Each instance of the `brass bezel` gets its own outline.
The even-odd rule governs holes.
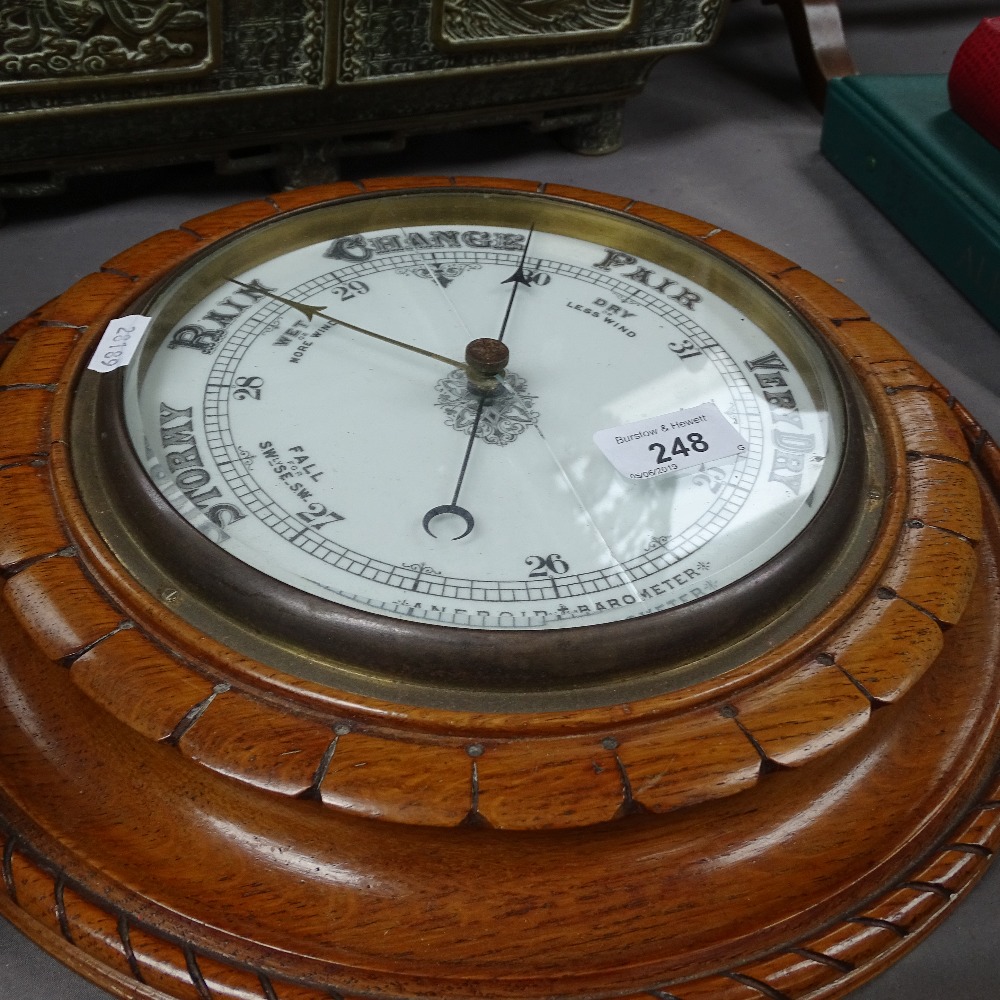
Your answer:
[[[435,708],[525,712],[580,709],[640,699],[708,680],[742,664],[796,634],[830,605],[862,567],[880,527],[886,486],[885,462],[873,413],[862,388],[844,362],[789,303],[741,265],[706,245],[648,220],[554,196],[511,192],[483,187],[369,193],[315,206],[245,228],[186,264],[143,303],[156,316],[146,338],[154,346],[195,299],[229,275],[277,253],[359,231],[440,221],[444,211],[452,224],[482,222],[486,204],[510,227],[546,229],[613,246],[682,273],[733,304],[772,335],[795,362],[818,349],[841,386],[844,457],[832,492],[809,527],[792,544],[753,575],[687,605],[622,622],[527,633],[497,633],[389,619],[305,595],[239,563],[241,583],[224,569],[230,557],[196,532],[157,494],[132,451],[121,413],[123,374],[82,373],[74,405],[72,451],[74,469],[85,505],[98,530],[129,573],[182,619],[238,652],[287,673],[362,696]],[[540,687],[525,680],[546,648],[563,666]],[[579,657],[606,647],[609,661],[595,676],[581,678]],[[487,664],[501,666],[502,684],[468,683]],[[748,611],[746,602],[762,587],[773,593],[764,606]],[[106,445],[98,450],[89,445],[99,436]]]

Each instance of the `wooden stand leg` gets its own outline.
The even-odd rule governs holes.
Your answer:
[[[838,0],[764,0],[765,3],[778,3],[787,22],[799,71],[811,99],[818,109],[823,110],[827,82],[833,78],[855,75],[857,71],[846,45],[839,8]]]

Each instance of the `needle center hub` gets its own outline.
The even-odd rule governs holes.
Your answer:
[[[465,358],[468,369],[470,390],[480,396],[490,396],[496,393],[502,384],[497,377],[505,370],[509,361],[510,351],[502,341],[491,338],[480,338],[470,342],[466,347]]]
[[[509,349],[502,341],[490,338],[481,338],[472,341],[466,346],[465,357],[467,364],[479,374],[485,376],[494,376],[502,372],[507,366],[509,359]]]

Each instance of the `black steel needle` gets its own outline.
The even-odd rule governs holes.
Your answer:
[[[483,395],[479,400],[469,440],[467,444],[458,478],[452,499],[450,503],[432,508],[425,514],[422,523],[425,531],[433,537],[437,537],[430,528],[431,523],[438,515],[452,514],[462,519],[465,524],[465,530],[452,540],[458,540],[466,536],[473,530],[475,522],[472,514],[457,503],[467,469],[472,448],[475,441],[479,425],[487,397]]]
[[[422,523],[425,531],[433,537],[437,537],[429,526],[438,515],[452,514],[462,519],[466,529],[453,540],[457,540],[471,533],[475,523],[473,515],[465,508],[458,505],[458,500],[485,406],[502,387],[499,379],[509,359],[509,350],[498,340],[484,338],[471,341],[466,348],[466,360],[470,373],[468,381],[469,391],[479,397],[473,423],[451,502],[431,508],[425,515]]]
[[[522,254],[516,270],[513,275],[503,281],[502,284],[512,283],[512,287],[499,333],[496,339],[502,342],[504,337],[514,301],[518,288],[529,283],[524,271],[524,265],[534,229],[533,223],[528,232]]]
[[[453,539],[458,540],[468,535],[473,529],[475,522],[472,513],[457,504],[485,405],[493,395],[490,391],[481,389],[484,376],[495,381],[506,365],[508,355],[505,347],[502,343],[512,311],[513,304],[519,286],[529,284],[524,267],[534,228],[533,223],[527,234],[524,247],[515,272],[501,284],[513,284],[498,336],[495,340],[486,339],[474,341],[467,347],[466,357],[468,364],[466,369],[470,374],[470,391],[476,392],[479,397],[473,424],[451,503],[431,508],[425,515],[422,522],[425,532],[436,538],[429,526],[438,515],[452,514],[461,518],[465,524],[465,530]]]

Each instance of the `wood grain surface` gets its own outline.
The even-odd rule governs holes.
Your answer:
[[[822,333],[850,366],[870,403],[888,469],[878,532],[850,586],[795,635],[711,680],[633,702],[555,712],[507,713],[414,708],[288,676],[201,633],[126,572],[89,518],[74,476],[71,420],[76,380],[105,324],[192,256],[251,223],[365,192],[484,187],[482,178],[380,180],[286,193],[206,215],[133,247],[7,332],[8,355],[0,373],[0,483],[7,497],[0,534],[0,807],[5,915],[61,959],[120,997],[285,1000],[327,997],[514,997],[805,998],[838,996],[869,977],[926,933],[979,877],[1000,836],[995,768],[1000,738],[1000,590],[998,586],[1000,453],[972,416],[853,302],[785,258],[707,223],[619,197],[523,182],[488,183],[619,211],[682,232],[757,275]]]

